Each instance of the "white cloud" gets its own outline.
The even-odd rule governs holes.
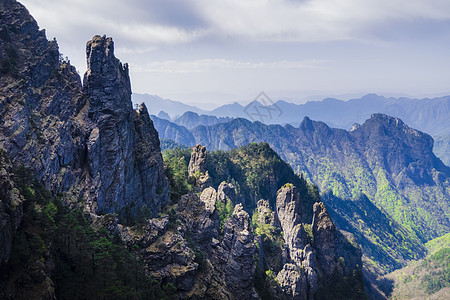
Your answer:
[[[422,0],[339,0],[315,0],[307,1],[269,0],[229,0],[219,1],[197,0],[203,16],[209,20],[215,31],[227,36],[235,36],[257,40],[310,42],[355,39],[360,39],[364,40],[372,38],[369,32],[378,26],[384,26],[387,22],[410,21],[415,19],[450,20],[450,1]]]
[[[225,69],[243,69],[252,70],[259,69],[270,70],[303,69],[326,69],[325,64],[329,61],[319,60],[297,61],[285,61],[287,60],[272,62],[260,62],[256,63],[250,62],[244,62],[235,60],[221,59],[198,59],[200,60],[186,61],[180,61],[172,60],[151,62],[143,65],[136,65],[132,64],[131,67],[134,72],[161,73],[194,73],[207,72],[212,70]]]
[[[406,26],[416,19],[441,21],[450,20],[450,1],[446,0],[308,0],[301,1],[289,0],[172,0],[155,0],[147,1],[141,0],[119,1],[95,0],[60,1],[44,0],[22,0],[44,27],[52,28],[52,33],[60,39],[63,34],[76,35],[80,30],[106,34],[122,40],[142,44],[144,48],[150,45],[188,43],[208,36],[219,38],[229,37],[254,40],[310,42],[344,40],[368,40],[373,39],[372,31],[391,22],[406,22]]]

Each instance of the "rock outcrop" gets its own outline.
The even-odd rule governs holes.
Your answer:
[[[295,264],[288,263],[283,266],[283,268],[278,274],[276,279],[280,287],[281,293],[278,293],[278,298],[283,299],[307,299],[307,294],[308,284],[304,272]]]
[[[336,251],[335,246],[335,242],[336,228],[331,219],[324,204],[322,203],[316,203],[313,207],[313,212],[312,233],[314,237],[314,245],[316,250],[318,262],[324,272],[329,276],[335,271],[337,263]]]
[[[95,191],[96,204],[95,212],[128,214],[132,216],[146,207],[154,216],[167,201],[167,186],[163,169],[158,136],[150,119],[145,105],[141,105],[138,111],[133,110],[131,100],[131,88],[128,67],[127,63],[123,65],[114,55],[114,45],[111,38],[96,36],[87,43],[86,50],[88,68],[84,77],[84,89],[89,98],[89,117],[94,125],[89,135],[88,161]]]
[[[145,106],[141,106],[137,111],[132,108],[130,79],[127,64],[122,65],[114,55],[114,46],[111,38],[96,36],[87,43],[86,51],[88,66],[83,85],[76,70],[68,61],[61,58],[56,41],[47,41],[44,30],[40,30],[36,22],[22,5],[12,0],[0,2],[1,15],[0,58],[0,147],[16,166],[21,165],[31,169],[36,179],[55,195],[60,194],[65,202],[82,208],[93,214],[114,213],[119,215],[121,221],[130,222],[138,215],[155,216],[168,201],[168,185],[164,171],[158,136]],[[2,252],[0,257],[7,257],[6,251]]]
[[[312,299],[318,287],[317,267],[315,261],[315,251],[308,242],[305,231],[301,222],[302,216],[300,196],[295,186],[291,184],[287,184],[278,191],[276,200],[277,216],[284,234],[284,238],[290,258],[291,263],[287,263],[276,277],[278,281],[281,289],[288,299],[304,299],[308,298]]]
[[[184,225],[185,229],[199,245],[207,245],[211,242],[212,238],[218,239],[219,217],[215,210],[216,194],[216,190],[210,187],[206,189],[201,193],[200,197],[195,194],[189,194],[182,196],[177,208],[178,214]]]
[[[277,194],[276,206],[277,212],[277,216],[280,222],[284,234],[284,238],[288,247],[291,252],[291,257],[294,255],[293,252],[304,247],[306,239],[305,236],[301,221],[302,213],[301,209],[300,196],[295,186],[291,184],[287,184],[279,190]]]
[[[223,226],[223,234],[220,236],[212,236],[209,242],[211,246],[207,247],[201,246],[211,258],[209,260],[213,267],[215,275],[211,278],[216,284],[211,284],[206,293],[211,297],[219,297],[226,295],[234,299],[248,299],[255,297],[254,282],[255,267],[254,258],[256,247],[254,241],[254,237],[249,214],[243,208],[242,204],[235,205],[232,215],[225,222]],[[236,192],[231,184],[222,181],[217,192],[212,188],[208,188],[203,191],[200,198],[205,205],[205,211],[211,211],[212,203],[224,203],[225,201],[235,199]],[[219,230],[219,216],[216,209],[214,214],[210,213],[210,217],[215,227],[214,233]],[[222,288],[216,288],[222,285]]]
[[[218,186],[217,197],[218,201],[223,202],[221,203],[226,203],[228,198],[234,205],[238,204],[238,201],[236,193],[234,186],[231,183],[223,182]]]
[[[189,162],[188,171],[189,176],[195,180],[195,183],[199,190],[203,190],[206,186],[207,188],[211,183],[211,179],[209,175],[208,171],[206,167],[206,155],[207,157],[206,147],[201,145],[197,145],[192,148],[191,158]]]

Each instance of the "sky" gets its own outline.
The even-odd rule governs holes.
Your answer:
[[[152,94],[209,109],[236,101],[243,103],[251,101],[263,90],[273,100],[281,99],[296,103],[332,97],[346,99],[372,93],[390,96],[431,97],[450,94],[450,1],[446,0],[126,0],[21,0],[42,28],[46,29],[47,39],[56,38],[61,51],[82,74],[86,71],[85,44],[96,34],[114,37],[115,55],[123,62],[129,63],[133,92]]]

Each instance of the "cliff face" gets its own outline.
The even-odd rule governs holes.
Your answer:
[[[148,216],[155,215],[168,200],[168,185],[165,177],[158,136],[145,106],[133,111],[131,100],[131,88],[127,65],[122,65],[115,55],[112,38],[96,36],[86,45],[88,69],[85,75],[83,87],[77,71],[70,63],[61,59],[56,41],[47,41],[44,30],[39,30],[37,23],[23,6],[15,1],[9,0],[0,2],[1,19],[0,38],[0,148],[15,166],[22,165],[32,170],[37,180],[55,195],[59,193],[65,202],[81,207],[93,214],[116,213],[125,221],[141,213]],[[7,260],[8,246],[4,247],[1,257]],[[20,225],[20,218],[16,220]]]
[[[84,78],[84,91],[88,98],[88,116],[93,125],[89,134],[87,154],[90,174],[94,188],[97,201],[94,205],[94,211],[104,213],[115,213],[135,215],[139,209],[148,208],[153,214],[158,212],[167,201],[167,186],[164,176],[158,136],[149,117],[146,107],[142,104],[138,111],[133,110],[131,100],[131,87],[127,63],[123,65],[114,55],[114,45],[111,38],[96,36],[86,45],[87,64],[88,68]]]

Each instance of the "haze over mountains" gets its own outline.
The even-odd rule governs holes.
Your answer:
[[[243,118],[268,124],[290,124],[297,127],[306,115],[314,120],[322,121],[334,128],[350,129],[356,123],[361,124],[374,113],[381,113],[400,118],[404,122],[411,127],[425,132],[431,135],[435,141],[434,146],[434,153],[450,166],[450,96],[429,99],[389,98],[373,94],[367,95],[359,99],[353,99],[346,101],[330,98],[319,101],[314,101],[303,104],[295,104],[280,100],[273,103],[267,102],[268,106],[257,102],[244,106],[238,103],[228,104],[219,107],[211,111],[205,111],[195,107],[186,105],[180,102],[169,100],[164,100],[160,97],[140,94],[133,94],[133,101],[146,103],[150,108],[150,114],[158,115],[160,111],[173,112],[169,114],[174,123],[185,126],[189,129],[194,128],[192,124],[203,125],[211,125],[212,119],[209,123],[201,122],[187,124],[188,116],[183,116],[183,123],[180,118],[184,113],[190,111],[199,114],[220,117]],[[260,108],[259,113],[266,116],[262,117],[256,113],[256,107]],[[269,109],[273,112],[270,117],[267,113]],[[215,122],[222,122],[227,120],[222,119]],[[192,114],[190,119],[197,118]]]

